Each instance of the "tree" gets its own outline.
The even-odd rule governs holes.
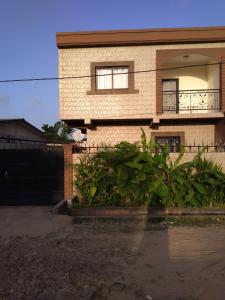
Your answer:
[[[71,136],[71,135],[74,131],[74,129],[67,127],[65,123],[61,121],[57,121],[54,125],[43,124],[41,128],[49,139],[54,142],[60,142],[73,141],[73,139]]]

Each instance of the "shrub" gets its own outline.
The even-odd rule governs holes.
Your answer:
[[[197,154],[193,161],[185,163],[181,163],[185,148],[182,146],[177,159],[173,162],[170,157],[168,147],[164,146],[160,152],[153,139],[148,141],[143,130],[140,143],[136,144],[132,144],[127,142],[122,142],[113,149],[104,149],[92,155],[87,155],[80,159],[80,163],[75,165],[76,178],[75,182],[75,186],[80,196],[80,206],[138,206],[147,205],[157,207],[187,207],[220,206],[224,204],[225,194],[225,175],[220,167],[213,162],[202,157],[204,149]]]

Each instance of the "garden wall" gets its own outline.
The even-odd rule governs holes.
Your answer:
[[[73,184],[74,178],[75,177],[73,165],[76,163],[79,163],[79,158],[89,154],[83,153],[72,153],[72,149],[73,145],[71,144],[69,145],[65,145],[64,148],[64,199],[68,201],[72,199],[75,192]],[[225,171],[225,152],[214,152],[210,151],[212,152],[207,152],[202,155],[207,158],[212,160],[223,167],[224,173]],[[196,152],[188,152],[183,155],[182,162],[192,161],[191,160],[195,157],[196,153]],[[174,160],[178,157],[178,153],[170,153],[170,157]]]
[[[212,160],[223,167],[224,173],[225,171],[225,152],[207,152],[209,153],[204,153],[203,156],[204,157],[207,159],[211,159]],[[196,153],[185,153],[181,161],[181,162],[185,162],[190,161],[195,157]],[[174,160],[177,158],[178,154],[176,153],[170,153],[170,157]]]
[[[223,167],[224,173],[225,171],[225,152],[207,152],[209,153],[204,153],[203,156],[207,158],[212,160]],[[196,155],[196,153],[185,153],[181,161],[181,162],[185,162],[193,160],[193,159]],[[88,154],[81,154],[75,153],[77,154],[72,154],[73,156],[73,164],[78,163],[79,163],[79,158]],[[174,160],[178,157],[178,153],[170,153],[170,157]]]

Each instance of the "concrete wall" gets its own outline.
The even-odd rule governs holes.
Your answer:
[[[207,152],[209,153],[204,153],[203,156],[204,157],[208,159],[212,160],[216,163],[222,166],[225,173],[225,152]],[[181,161],[182,162],[187,162],[193,160],[197,153],[185,153]],[[79,163],[81,157],[85,156],[87,154],[73,154],[73,164]],[[176,153],[170,153],[170,156],[173,161],[178,157],[178,154]]]
[[[225,152],[210,152],[208,153],[204,153],[203,156],[204,157],[208,159],[212,160],[216,163],[222,166],[224,173],[225,171]],[[193,160],[193,159],[196,155],[196,153],[185,153],[183,158],[181,162],[185,162]],[[177,158],[178,154],[174,153],[171,153],[170,155],[173,160],[175,160]]]

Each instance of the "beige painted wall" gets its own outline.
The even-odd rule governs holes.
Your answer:
[[[208,72],[207,67],[197,67],[195,68],[184,69],[172,70],[164,71],[164,79],[169,78],[178,78],[179,80],[179,90],[188,90],[203,89],[207,89],[208,87]]]
[[[141,131],[140,126],[127,126],[129,125],[123,126],[118,126],[114,125],[116,126],[97,126],[95,130],[88,130],[87,135],[87,144],[92,145],[92,144],[99,145],[103,143],[103,144],[107,144],[114,145],[122,141],[135,142],[136,142],[140,141],[141,135]],[[147,137],[150,138],[151,134],[151,129],[147,126],[142,126],[145,132]]]
[[[225,152],[212,152],[210,153],[205,153],[204,152],[203,157],[206,157],[208,159],[212,160],[223,168],[223,169],[225,173]],[[197,153],[185,153],[181,161],[182,162],[187,162],[193,160]],[[79,163],[81,157],[82,157],[87,154],[73,154],[73,162],[74,164]],[[174,153],[171,153],[170,156],[173,161],[177,158],[178,154]],[[75,174],[74,175],[75,177]]]
[[[208,153],[204,153],[203,156],[204,157],[208,159],[212,160],[219,165],[221,165],[225,173],[225,152],[210,152]],[[196,153],[185,153],[183,158],[182,158],[181,162],[185,162],[190,161],[195,157]],[[173,160],[175,160],[177,158],[178,154],[172,153],[170,155]]]
[[[219,70],[219,65],[210,65],[212,66],[208,66],[208,89],[219,89],[220,87]]]
[[[156,72],[144,73],[135,74],[135,88],[139,90],[139,94],[109,95],[87,95],[87,91],[91,89],[91,79],[89,78],[60,80],[59,85],[60,113],[60,119],[90,119],[107,118],[122,118],[126,119],[135,117],[151,117],[155,115],[156,111],[156,90],[155,86],[156,80]],[[166,49],[177,49],[210,48],[214,47],[217,48],[224,47],[225,43],[202,43],[200,44],[166,45],[142,46],[105,47],[87,48],[81,48],[59,49],[58,53],[59,63],[58,67],[59,77],[70,76],[75,76],[90,75],[90,62],[113,61],[135,61],[135,71],[152,69],[156,69],[156,51]],[[203,82],[198,81],[198,84],[204,85],[204,79]]]

